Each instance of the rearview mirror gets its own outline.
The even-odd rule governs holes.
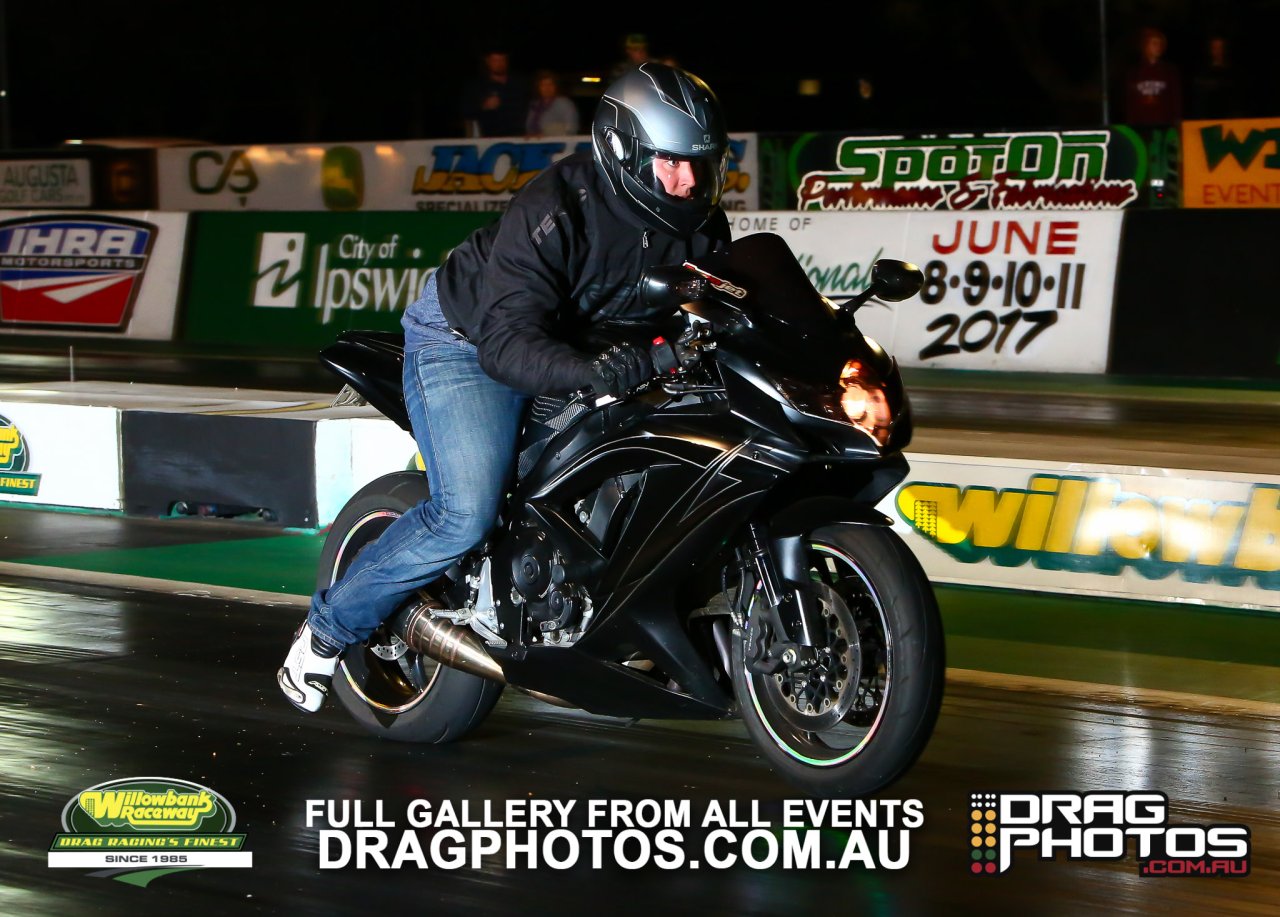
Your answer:
[[[922,271],[914,264],[892,259],[880,259],[875,262],[872,268],[870,286],[873,296],[887,302],[898,302],[916,295],[922,287],[924,278]]]
[[[842,307],[849,313],[854,312],[873,297],[885,302],[898,302],[909,298],[917,294],[923,286],[924,274],[918,267],[912,263],[891,259],[879,259],[873,265],[868,287],[862,292],[844,301]]]

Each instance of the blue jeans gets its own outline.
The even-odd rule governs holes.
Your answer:
[[[488,377],[480,367],[474,346],[442,338],[417,342],[419,349],[406,353],[404,368],[405,404],[425,467],[431,495],[391,524],[378,539],[361,553],[340,581],[314,594],[308,619],[314,633],[331,646],[340,647],[364,641],[379,624],[396,612],[415,591],[433,580],[483,539],[496,520],[513,463],[526,396]]]

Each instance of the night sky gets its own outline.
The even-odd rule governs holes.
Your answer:
[[[770,4],[776,11],[763,20],[743,4],[697,4],[686,13],[676,4],[480,4],[378,0],[254,2],[51,0],[6,0],[7,64],[13,146],[52,146],[72,137],[167,136],[226,143],[391,139],[459,135],[456,99],[485,45],[506,44],[517,69],[553,68],[565,74],[604,73],[621,55],[621,40],[627,32],[644,31],[654,54],[669,56],[706,79],[721,96],[732,130],[940,130],[1092,126],[1103,121],[1099,5],[1095,0],[858,0],[841,4]],[[1280,0],[1106,0],[1112,120],[1118,120],[1121,79],[1136,57],[1136,33],[1143,24],[1156,23],[1170,35],[1169,56],[1190,79],[1201,65],[1203,40],[1213,30],[1229,35],[1248,114],[1280,115],[1273,43],[1280,30]],[[820,78],[824,93],[815,98],[795,94],[800,78]],[[853,92],[859,78],[870,79],[875,91],[869,103]],[[588,117],[593,105],[586,96],[578,101]]]

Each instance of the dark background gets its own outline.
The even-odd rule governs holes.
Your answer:
[[[394,139],[459,135],[456,99],[485,45],[504,44],[521,71],[549,67],[569,75],[604,74],[621,56],[622,37],[635,30],[648,34],[652,54],[669,57],[708,80],[721,96],[733,130],[979,129],[1103,124],[1100,3],[1096,0],[893,0],[831,4],[709,4],[506,4],[379,0],[246,2],[0,0],[5,8],[8,84],[13,146],[53,146],[69,138],[180,137],[220,143]],[[1105,0],[1111,121],[1120,121],[1123,73],[1135,62],[1138,30],[1151,23],[1168,32],[1170,60],[1180,66],[1187,85],[1203,60],[1204,40],[1214,30],[1230,37],[1246,114],[1280,115],[1274,45],[1280,30],[1280,0]],[[821,96],[798,97],[796,86],[803,77],[822,80]],[[876,91],[868,104],[854,92],[859,77],[870,79]],[[576,99],[588,118],[594,104],[589,90]]]

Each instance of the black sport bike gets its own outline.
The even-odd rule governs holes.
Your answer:
[[[488,539],[340,661],[333,692],[356,719],[377,736],[420,743],[459,739],[486,718],[506,684],[551,703],[627,718],[742,718],[752,739],[783,778],[815,796],[874,794],[904,773],[923,750],[937,718],[945,673],[942,631],[933,592],[918,562],[874,507],[908,472],[902,453],[912,434],[909,407],[894,358],[858,332],[852,312],[872,296],[895,302],[918,293],[923,278],[913,264],[877,261],[868,290],[842,305],[820,296],[780,236],[756,233],[694,264],[649,270],[640,284],[647,305],[680,315],[682,332],[652,346],[659,377],[620,400],[590,395],[534,399],[522,434],[517,479]],[[358,492],[338,515],[324,546],[318,585],[329,585],[400,514],[428,495],[425,475],[407,470],[382,476]],[[363,399],[409,430],[401,389],[402,341],[393,334],[348,332],[321,357]]]

